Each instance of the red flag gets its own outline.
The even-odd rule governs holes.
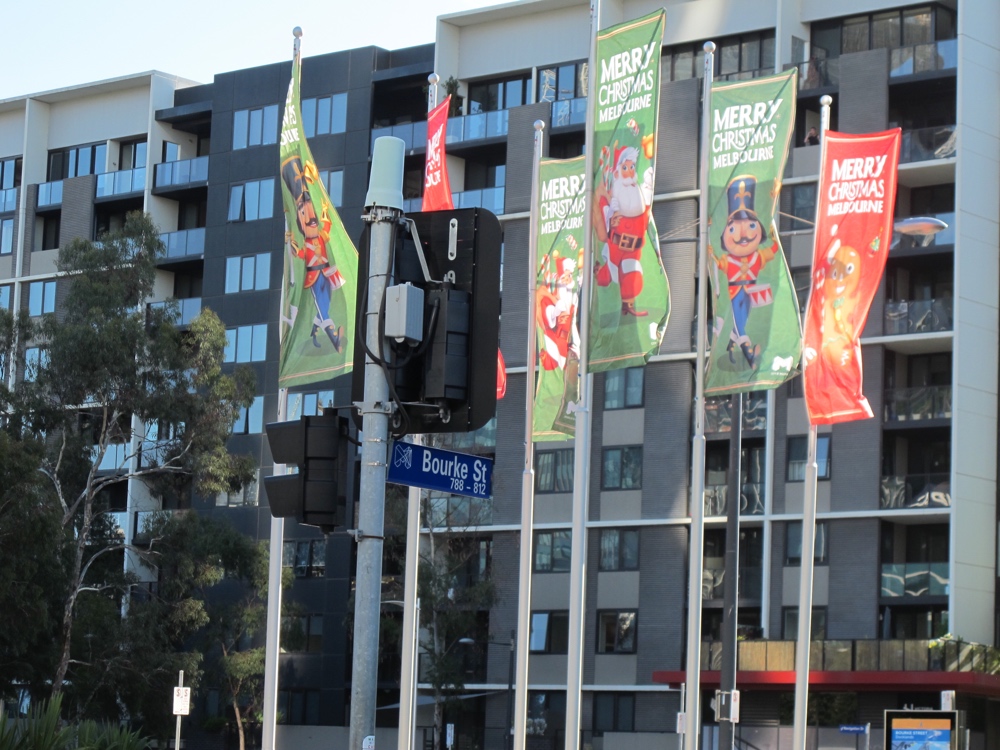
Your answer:
[[[829,424],[873,417],[872,409],[862,392],[862,364],[859,338],[884,270],[892,236],[901,130],[897,129],[880,133],[857,135],[827,132],[823,138],[811,291],[806,313],[804,339],[804,394],[811,424]]]
[[[497,369],[496,388],[496,397],[498,400],[503,398],[506,392],[507,382],[505,364],[501,351],[498,347]]]
[[[450,100],[450,94],[443,102],[428,113],[427,124],[427,141],[425,171],[425,181],[423,194],[422,211],[449,210],[454,209],[447,168],[445,150],[446,133]]]

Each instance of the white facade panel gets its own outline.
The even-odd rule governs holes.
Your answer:
[[[16,156],[22,156],[24,147],[25,123],[25,116],[23,111],[0,112],[0,159]]]
[[[51,104],[51,120],[47,148],[52,149],[71,147],[77,145],[114,139],[146,136],[148,129],[149,100],[150,92],[147,85],[139,87],[87,96]]]

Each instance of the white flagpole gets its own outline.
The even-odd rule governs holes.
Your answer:
[[[695,383],[695,433],[693,438],[691,478],[688,604],[685,694],[686,698],[683,745],[685,750],[697,750],[700,730],[701,698],[700,680],[704,522],[705,424],[704,380],[708,322],[707,289],[709,283],[707,263],[708,245],[709,148],[711,129],[711,88],[714,69],[715,44],[709,41],[704,44],[703,97],[701,132],[701,160],[699,178],[701,194],[699,202],[699,237]]]
[[[592,376],[589,372],[590,309],[593,272],[593,237],[592,214],[593,204],[594,140],[596,89],[596,56],[597,36],[600,20],[600,0],[590,0],[591,32],[588,66],[585,165],[586,204],[584,216],[584,251],[580,290],[579,407],[575,415],[574,464],[570,581],[569,630],[568,637],[565,742],[565,750],[578,750],[580,739],[580,729],[583,643],[585,628],[586,558],[587,551],[586,522],[589,512],[589,483],[592,400]]]
[[[528,300],[526,378],[525,397],[524,466],[522,474],[522,488],[517,633],[516,644],[515,705],[513,726],[505,726],[504,748],[511,748],[511,734],[515,750],[523,750],[525,743],[527,713],[528,665],[530,629],[531,576],[533,565],[533,509],[534,505],[533,432],[534,392],[536,364],[536,323],[534,312],[538,265],[538,197],[539,163],[542,157],[544,122],[536,119],[535,126],[528,250]],[[507,722],[511,718],[508,711]]]
[[[817,425],[810,423],[807,440],[807,458],[804,491],[801,538],[798,622],[795,662],[796,675],[794,697],[793,750],[805,750],[807,721],[809,665],[816,526],[816,505],[818,480],[817,447]],[[820,133],[821,143],[820,170],[822,173],[826,148],[825,136],[830,124],[830,106],[833,100],[828,94],[821,98],[821,124]],[[821,201],[817,199],[816,225],[818,221]],[[820,239],[814,236],[814,246]]]

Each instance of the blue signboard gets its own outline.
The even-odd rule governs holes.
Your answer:
[[[395,442],[392,447],[389,463],[387,481],[394,483],[485,499],[491,497],[493,461],[485,457],[469,455],[446,450],[400,442]]]
[[[867,725],[839,725],[839,732],[847,734],[867,734],[868,730]]]

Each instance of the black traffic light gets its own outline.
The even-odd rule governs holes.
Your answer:
[[[325,534],[347,525],[347,486],[349,419],[330,412],[321,416],[305,416],[296,421],[268,423],[266,427],[268,442],[275,462],[298,467],[298,473],[270,476],[263,479],[272,517],[293,518],[306,525],[318,526]]]
[[[391,381],[391,392],[403,407],[394,416],[391,426],[392,434],[466,432],[481,428],[495,415],[497,356],[499,326],[502,231],[497,217],[485,209],[474,208],[409,214],[417,233],[402,227],[392,258],[393,284],[410,283],[424,291],[423,322],[423,342],[416,344],[390,342],[393,353],[387,368]],[[356,403],[364,400],[365,352],[363,326],[367,297],[359,288],[352,398]],[[359,275],[367,284],[368,262],[368,234],[359,243]],[[431,281],[426,279],[417,249],[418,237]],[[360,428],[360,415],[354,415]]]

